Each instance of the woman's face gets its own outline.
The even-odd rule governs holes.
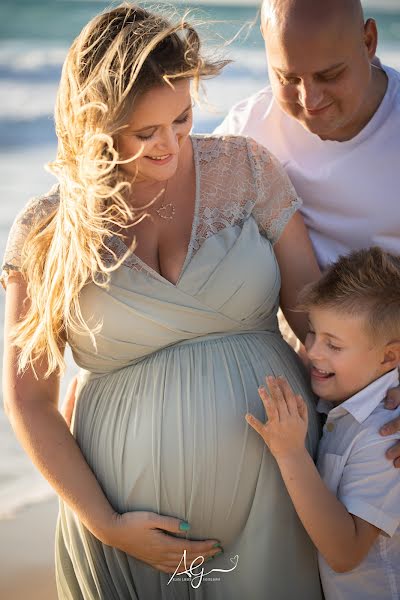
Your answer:
[[[173,88],[166,84],[152,89],[141,96],[135,103],[134,109],[128,121],[128,125],[117,138],[117,143],[121,161],[139,155],[136,159],[121,166],[124,172],[136,176],[135,181],[165,181],[172,177],[177,169],[179,153],[189,135],[192,125],[192,104],[189,80],[180,80],[173,83]]]

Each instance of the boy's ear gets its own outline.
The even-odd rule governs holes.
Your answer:
[[[382,365],[384,365],[393,369],[400,366],[400,340],[387,343],[384,349],[384,354],[382,362]]]

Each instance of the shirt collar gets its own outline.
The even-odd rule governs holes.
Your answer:
[[[338,417],[343,415],[349,413],[361,424],[375,409],[386,396],[389,389],[399,386],[399,372],[397,368],[390,371],[373,382],[339,405],[336,406],[331,402],[320,399],[317,405],[317,411],[325,414],[329,414],[329,417]]]

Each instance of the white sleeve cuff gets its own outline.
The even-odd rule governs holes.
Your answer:
[[[356,498],[351,497],[341,496],[340,500],[351,514],[359,517],[375,526],[387,534],[392,537],[400,523],[400,514],[398,518],[396,518],[392,515],[387,514],[375,506]]]

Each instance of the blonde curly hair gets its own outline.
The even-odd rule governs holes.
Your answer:
[[[21,270],[26,280],[30,307],[14,329],[11,340],[19,349],[18,367],[21,372],[30,364],[34,372],[35,361],[46,359],[46,378],[54,371],[64,375],[65,363],[61,349],[67,338],[67,331],[88,334],[95,345],[94,335],[102,325],[89,329],[79,307],[79,293],[84,285],[91,282],[103,287],[108,287],[111,272],[119,267],[134,247],[134,241],[125,255],[118,258],[106,242],[141,217],[125,200],[132,184],[118,167],[121,163],[115,143],[116,136],[125,125],[137,98],[153,88],[183,78],[192,80],[193,93],[197,97],[201,78],[218,74],[228,61],[220,60],[209,61],[201,56],[199,35],[183,18],[175,23],[130,3],[125,3],[93,18],[74,41],[64,62],[56,103],[55,118],[58,147],[56,160],[48,165],[59,181],[59,204],[53,212],[34,226],[26,239],[22,252]],[[105,253],[113,257],[112,261],[104,260]]]

